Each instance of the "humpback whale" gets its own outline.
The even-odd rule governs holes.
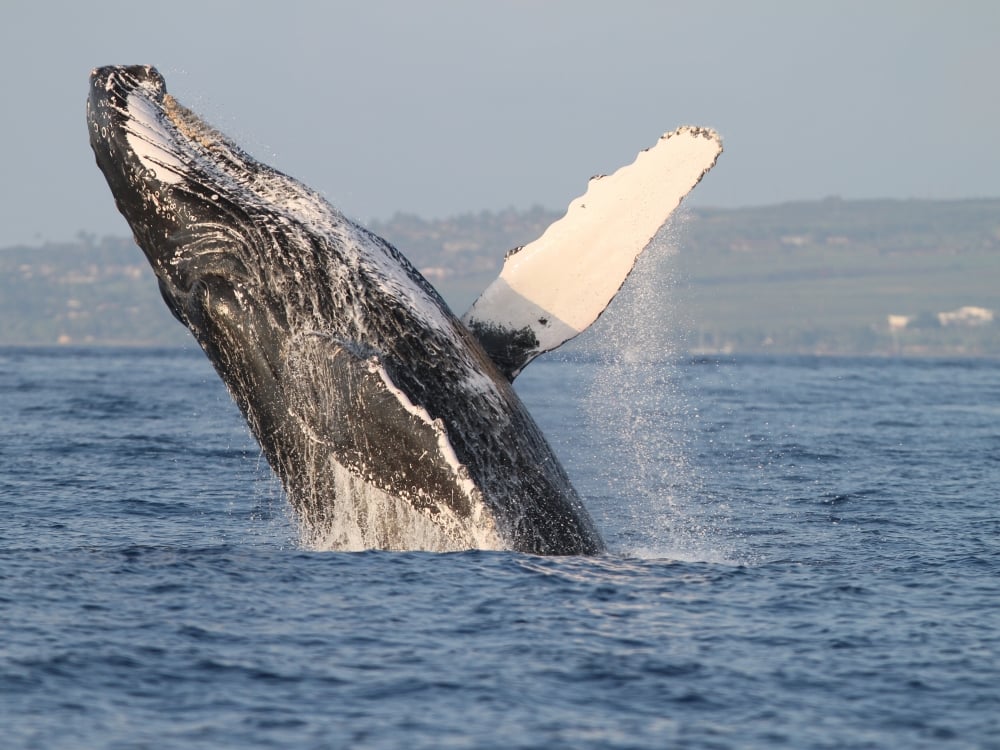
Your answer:
[[[91,147],[121,213],[155,273],[163,299],[175,317],[190,329],[239,407],[297,515],[305,545],[325,549],[508,549],[537,554],[596,554],[604,549],[603,539],[546,440],[511,385],[529,360],[577,334],[598,316],[622,284],[636,258],[683,197],[714,164],[722,145],[713,131],[686,127],[667,135],[628,167],[599,180],[536,242],[509,254],[501,274],[461,320],[396,247],[348,219],[307,186],[257,161],[167,93],[163,77],[152,66],[110,66],[93,70],[86,109]]]

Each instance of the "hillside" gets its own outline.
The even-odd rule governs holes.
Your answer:
[[[678,249],[641,270],[663,278],[664,306],[658,325],[680,327],[691,349],[712,351],[1000,355],[1000,324],[983,313],[964,317],[941,315],[967,307],[1000,312],[1000,200],[934,201],[848,201],[830,200],[731,210],[686,209],[663,237]],[[75,243],[0,249],[0,345],[96,344],[177,346],[188,336],[162,304],[151,269],[130,239],[80,236]],[[527,211],[483,212],[434,221],[403,215],[367,224],[402,250],[460,313],[498,272],[506,250],[536,238],[560,213],[537,208]]]
[[[832,200],[729,211],[702,210],[691,215],[683,230],[676,266],[691,288],[682,290],[690,305],[696,345],[723,350],[852,353],[1000,354],[1000,325],[941,324],[940,314],[971,306],[1000,311],[1000,200],[934,201],[847,201]],[[906,327],[890,330],[889,315],[908,319]]]

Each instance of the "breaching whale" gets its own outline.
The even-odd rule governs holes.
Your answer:
[[[193,334],[233,396],[298,516],[305,545],[328,549],[509,549],[538,554],[594,554],[605,544],[557,458],[511,386],[513,379],[533,357],[557,346],[591,324],[615,295],[639,254],[683,197],[714,164],[722,145],[715,132],[694,127],[676,130],[614,175],[593,180],[586,194],[536,242],[509,254],[502,273],[461,320],[454,315],[436,291],[392,245],[348,219],[305,185],[259,162],[168,95],[163,77],[151,66],[113,66],[92,71],[87,110],[90,144],[115,200],[154,271],[167,307]]]

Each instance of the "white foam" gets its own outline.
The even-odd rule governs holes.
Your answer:
[[[334,500],[329,505],[330,511],[321,527],[310,527],[304,524],[300,533],[305,547],[319,551],[359,551],[371,549],[443,552],[477,549],[500,550],[505,548],[486,514],[481,513],[482,502],[473,506],[477,511],[468,519],[459,518],[447,508],[439,507],[433,518],[417,509],[408,499],[393,496],[366,481],[331,458],[328,465],[334,478]]]
[[[643,560],[688,563],[701,563],[731,567],[742,567],[746,565],[745,561],[733,559],[727,551],[708,548],[702,549],[646,547],[642,546],[633,548],[626,548],[620,553],[627,557]]]

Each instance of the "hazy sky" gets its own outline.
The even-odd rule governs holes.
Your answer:
[[[128,235],[86,143],[85,104],[90,69],[101,64],[152,63],[164,73],[170,91],[261,159],[317,188],[348,215],[365,221],[403,211],[429,217],[538,204],[559,210],[584,190],[587,178],[629,162],[663,132],[685,123],[713,126],[724,135],[726,153],[690,200],[695,205],[738,206],[827,197],[956,198],[1000,195],[1000,4],[994,0],[779,2],[553,0],[477,2],[473,0],[366,0],[362,2],[215,2],[211,0],[46,2],[6,0],[0,13],[0,133],[4,150],[0,202],[0,245],[68,240],[79,232]]]

